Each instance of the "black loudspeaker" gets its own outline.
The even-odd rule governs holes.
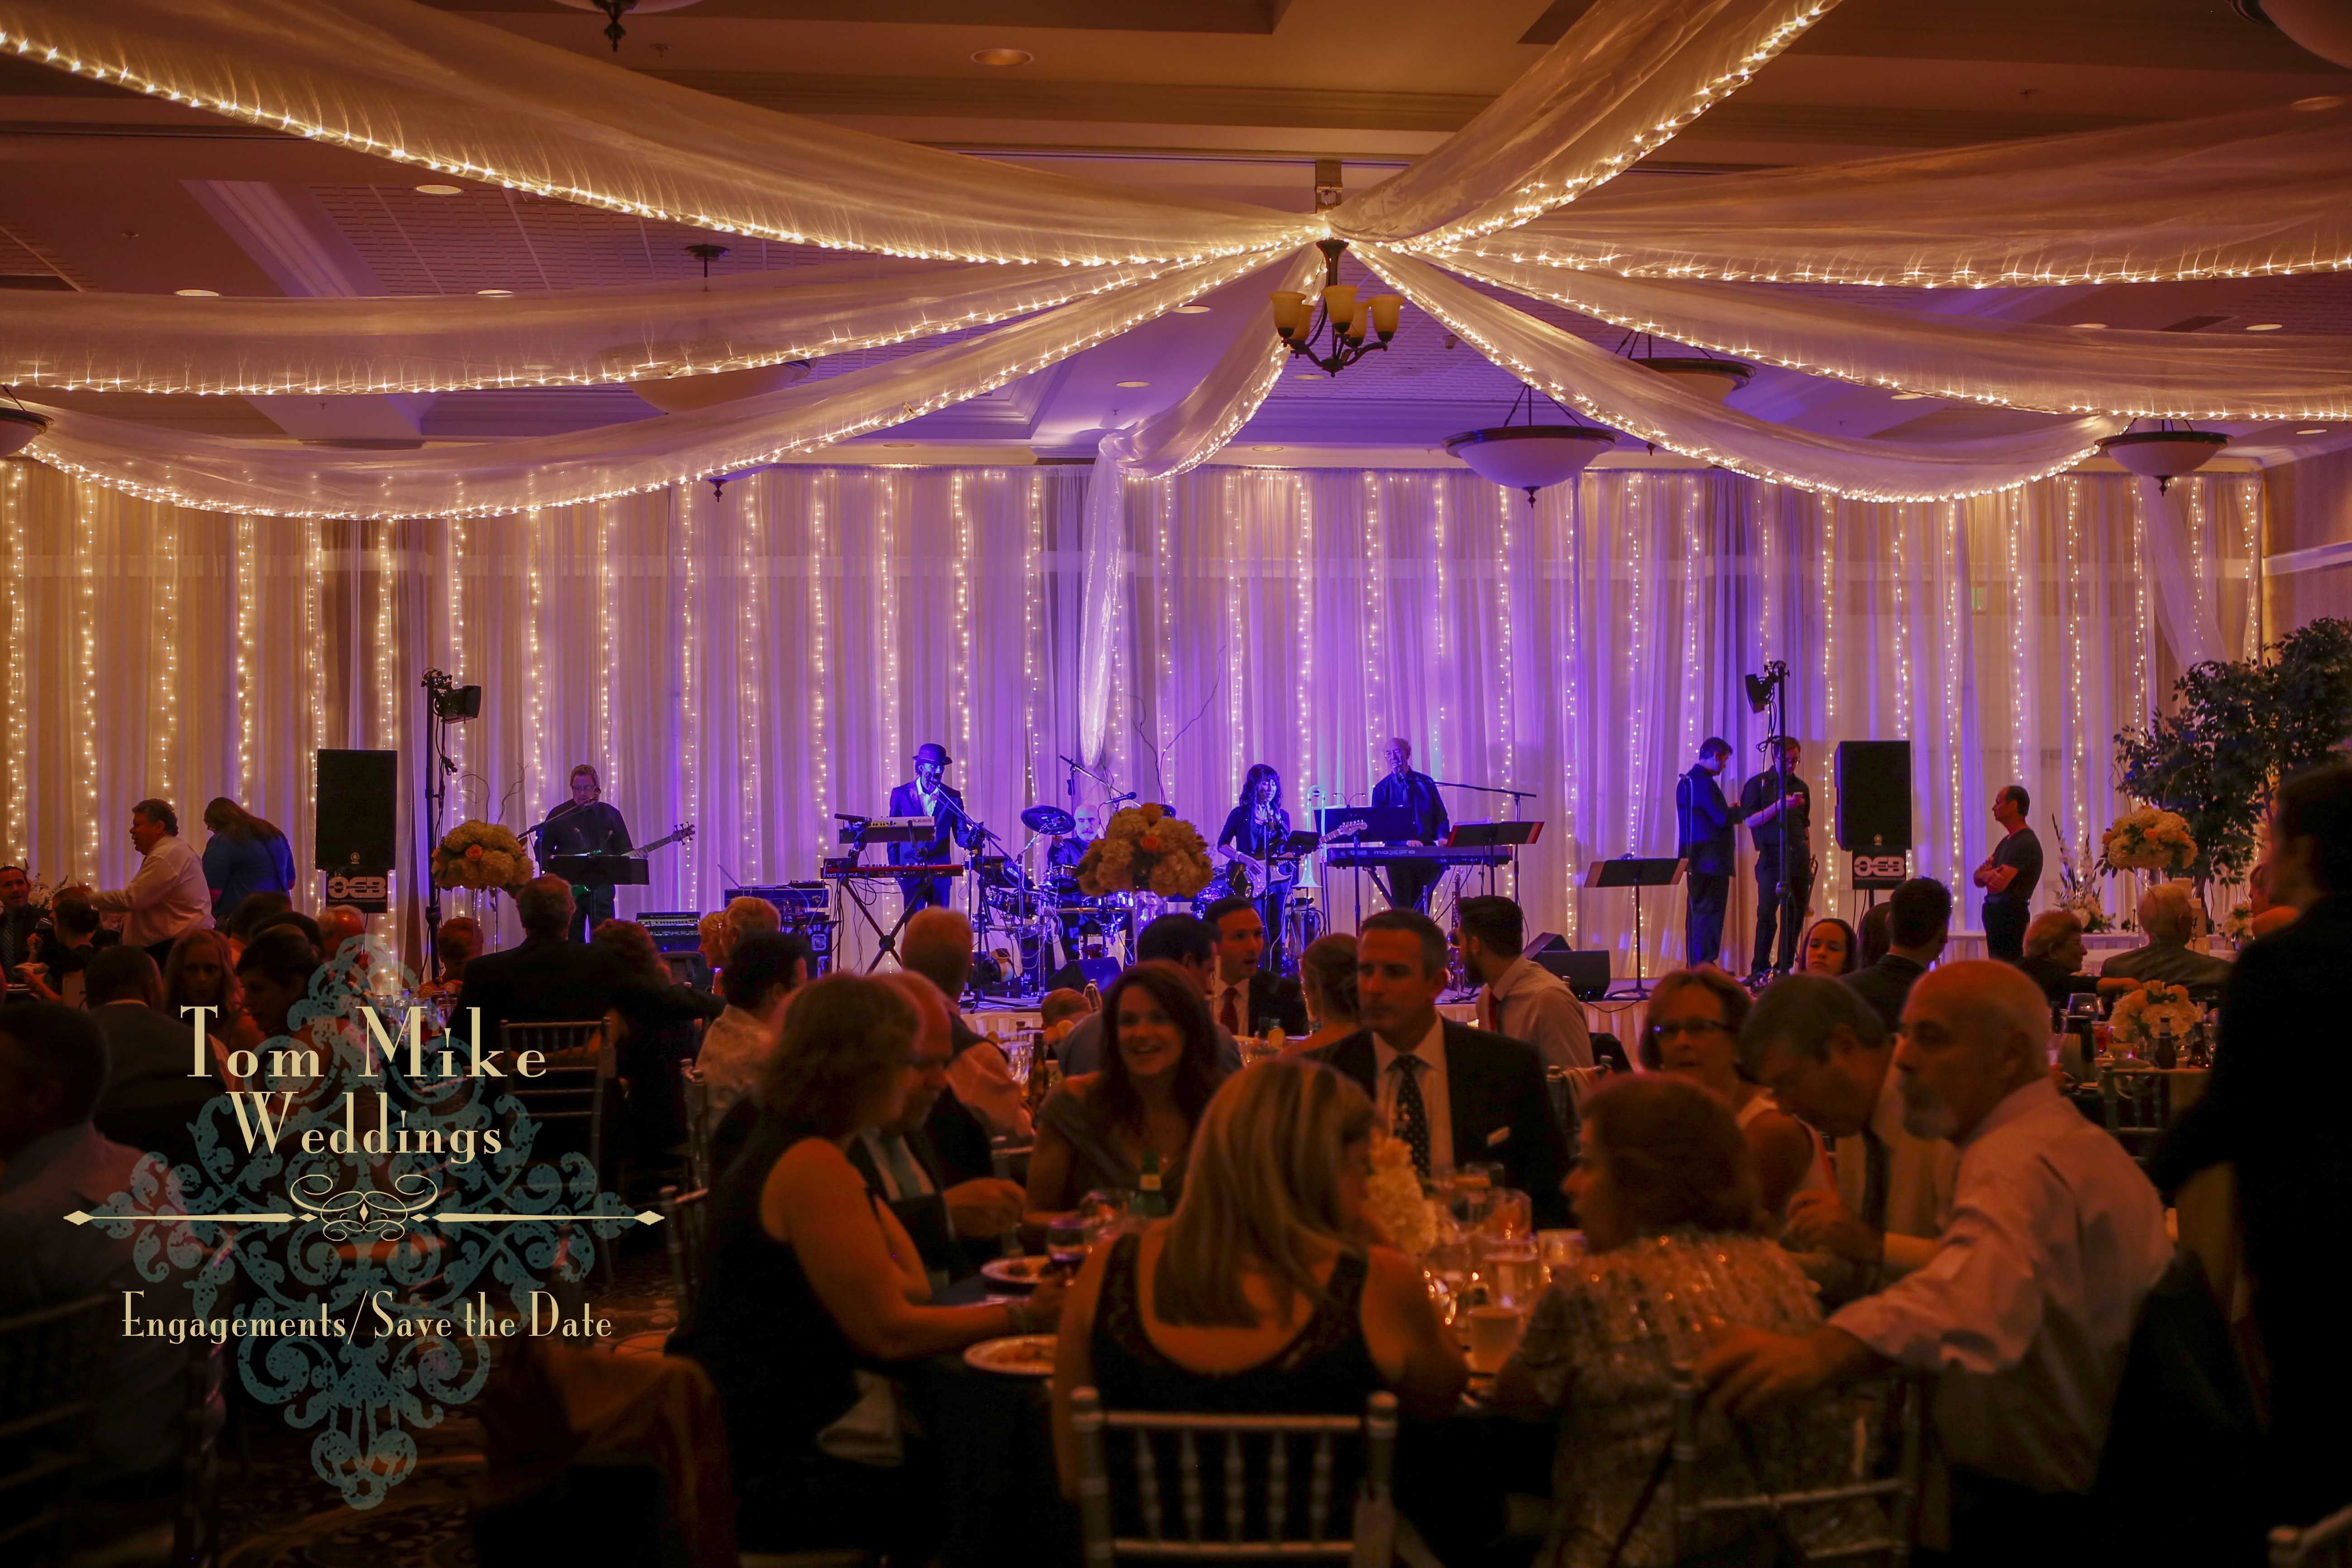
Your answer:
[[[396,863],[397,752],[391,751],[325,750],[316,752],[314,841],[314,868],[329,871],[357,869],[376,873],[389,872]]]
[[[1543,969],[1567,983],[1580,999],[1590,1001],[1605,997],[1611,984],[1611,955],[1606,950],[1577,950],[1570,948],[1565,939],[1555,932],[1538,932],[1529,942],[1522,954]]]
[[[1836,839],[1840,848],[1852,853],[1904,852],[1913,847],[1911,747],[1907,740],[1841,742],[1834,752],[1837,801]]]

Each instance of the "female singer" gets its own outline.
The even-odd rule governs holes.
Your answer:
[[[1296,862],[1276,865],[1272,859],[1291,835],[1290,819],[1281,802],[1281,775],[1271,765],[1254,763],[1245,774],[1235,807],[1228,815],[1216,843],[1218,856],[1227,864],[1229,884],[1235,894],[1255,898],[1267,932],[1261,966],[1276,974],[1284,972],[1282,943],[1288,895],[1296,876]]]

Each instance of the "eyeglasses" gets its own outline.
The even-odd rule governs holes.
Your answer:
[[[1653,1038],[1663,1040],[1682,1034],[1699,1035],[1718,1031],[1727,1034],[1732,1032],[1728,1025],[1714,1020],[1687,1020],[1649,1025],[1649,1032]]]

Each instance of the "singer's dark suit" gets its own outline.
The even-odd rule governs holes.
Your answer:
[[[1746,814],[1725,800],[1716,773],[1696,764],[1678,781],[1676,801],[1678,824],[1677,856],[1686,860],[1686,963],[1692,966],[1716,962],[1719,955],[1727,894],[1735,868],[1736,844],[1733,827]]]
[[[938,829],[932,840],[918,843],[896,843],[887,846],[887,858],[891,864],[945,864],[950,862],[950,847],[964,805],[961,792],[942,784],[936,795],[941,807],[929,813]],[[950,905],[950,881],[943,878],[925,879],[900,878],[899,887],[909,908]],[[893,817],[927,816],[920,791],[913,782],[895,786],[889,797],[888,815]]]
[[[1373,806],[1404,809],[1412,814],[1418,839],[1424,844],[1440,845],[1450,831],[1450,818],[1435,783],[1428,774],[1408,770],[1401,776],[1393,772],[1382,777],[1374,787],[1370,802]],[[1396,860],[1388,865],[1392,906],[1425,911],[1430,889],[1438,881],[1442,870],[1435,860]]]
[[[1569,1163],[1564,1134],[1553,1114],[1542,1062],[1532,1046],[1449,1020],[1444,1025],[1444,1065],[1455,1163],[1494,1160],[1505,1167],[1508,1187],[1528,1193],[1535,1225],[1543,1228],[1566,1228],[1571,1220],[1561,1184]],[[1376,1101],[1379,1096],[1373,1036],[1363,1029],[1314,1053],[1318,1059],[1355,1080]]]

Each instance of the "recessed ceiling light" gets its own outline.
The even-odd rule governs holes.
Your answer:
[[[174,290],[177,295],[183,297],[218,297],[217,291],[206,289],[189,288]]]
[[[1148,381],[1140,380],[1122,380],[1116,384],[1118,388],[1139,388],[1146,387],[1150,384]]]
[[[1302,371],[1295,374],[1295,379],[1320,380],[1325,378],[1323,373],[1318,371]]]
[[[992,67],[1014,67],[1031,63],[1034,58],[1032,52],[1018,48],[999,47],[982,49],[972,54],[971,58],[973,63]]]
[[[1211,313],[1213,308],[1203,305],[1194,304],[1188,304],[1175,307],[1173,313],[1191,315]]]
[[[1284,447],[1277,445],[1258,445],[1252,447],[1254,451],[1264,453],[1274,453],[1285,450]]]
[[[2244,330],[2248,331],[2270,331],[2282,330],[2284,323],[2273,322],[2261,322],[2247,325]]]
[[[2107,323],[2098,321],[2083,321],[2071,324],[2074,330],[2095,331],[2106,330]]]
[[[910,441],[887,441],[880,444],[885,447],[897,448],[906,448],[913,447],[917,444]]]
[[[501,288],[488,288],[478,290],[478,294],[484,296],[499,297],[510,296],[514,290]]]
[[[457,196],[464,194],[462,187],[445,184],[425,184],[414,187],[416,193],[435,196]]]
[[[2347,100],[2340,96],[2315,96],[2294,100],[2290,107],[2298,111],[2314,112],[2335,109],[2343,105]]]
[[[2307,427],[2295,430],[2294,434],[2298,436],[2314,436],[2327,433],[2327,427]]]
[[[1929,395],[1916,393],[1899,393],[1893,395],[1892,401],[1904,401],[1921,400],[1927,398]]]

